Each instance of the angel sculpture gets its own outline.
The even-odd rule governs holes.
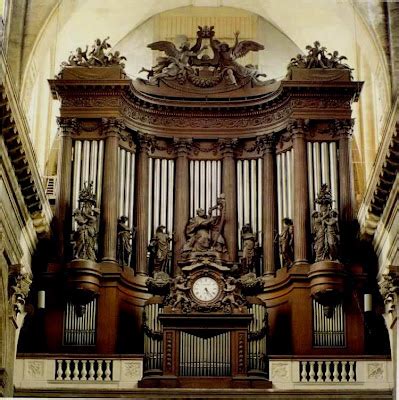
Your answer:
[[[91,51],[90,50],[88,61],[90,65],[97,66],[103,66],[108,64],[108,57],[104,52],[104,50],[106,50],[112,46],[107,42],[109,40],[109,36],[102,41],[100,39],[96,39]]]
[[[237,79],[251,77],[252,82],[258,85],[260,85],[267,83],[259,80],[258,77],[264,75],[259,73],[252,65],[245,67],[236,62],[236,59],[243,57],[251,51],[256,51],[263,50],[264,46],[256,42],[249,40],[239,41],[238,39],[240,31],[234,32],[235,38],[235,43],[233,47],[231,47],[226,43],[222,43],[212,37],[210,39],[211,46],[213,50],[217,55],[219,60],[219,67],[223,75],[227,76],[228,83],[232,85],[237,85]]]
[[[147,46],[151,49],[165,52],[168,57],[157,57],[157,64],[149,70],[143,68],[140,72],[145,71],[148,73],[148,83],[152,85],[157,85],[161,79],[176,79],[181,82],[185,81],[187,71],[193,72],[192,68],[189,63],[190,57],[197,57],[201,52],[207,48],[206,46],[200,48],[197,41],[196,45],[190,48],[190,44],[188,40],[185,40],[177,49],[173,42],[165,41],[159,41],[152,43]]]

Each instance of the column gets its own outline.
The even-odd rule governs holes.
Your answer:
[[[116,200],[118,191],[118,155],[119,135],[124,126],[121,120],[117,119],[109,119],[103,118],[102,123],[103,134],[106,136],[105,142],[104,163],[102,205],[101,215],[103,231],[103,252],[102,261],[117,262],[116,256],[117,242],[117,221],[118,217],[117,213],[118,201]]]
[[[175,198],[174,211],[174,228],[173,259],[173,264],[174,276],[178,271],[178,267],[177,262],[181,255],[182,248],[186,240],[185,235],[185,228],[189,218],[189,162],[187,156],[191,144],[191,140],[178,139],[174,142],[177,155],[175,169],[175,187],[174,194]]]
[[[336,132],[339,136],[339,188],[340,186],[339,197],[340,218],[341,222],[346,223],[353,221],[353,213],[354,195],[352,173],[351,141],[352,135],[352,120],[338,121],[335,121]]]
[[[263,203],[264,205],[262,215],[262,229],[263,235],[262,239],[263,255],[263,275],[273,275],[275,272],[275,237],[277,233],[277,219],[276,215],[277,207],[276,178],[276,166],[275,143],[275,138],[272,136],[264,136],[260,141],[261,149],[263,150],[262,193]]]
[[[309,213],[308,192],[307,163],[306,133],[308,129],[306,122],[300,119],[292,122],[287,129],[292,133],[294,157],[294,242],[294,248],[295,264],[300,263],[307,263],[308,257],[308,245],[307,241],[308,237]]]
[[[57,180],[56,225],[56,230],[58,237],[58,253],[60,262],[66,261],[65,247],[69,244],[69,240],[71,221],[71,190],[72,168],[72,134],[78,132],[78,121],[74,118],[61,118],[62,117],[56,119],[60,129],[60,145],[58,157]]]
[[[231,140],[220,140],[220,146],[223,153],[222,175],[223,193],[225,194],[226,202],[226,211],[225,209],[226,220],[224,230],[224,237],[225,237],[228,254],[228,261],[236,261],[238,257],[237,250],[238,252],[237,243],[237,186],[236,167],[233,149],[234,149],[235,141]]]
[[[339,221],[340,229],[341,255],[342,261],[345,261],[350,253],[349,250],[356,234],[353,230],[352,222],[354,218],[353,213],[354,198],[353,179],[352,169],[353,169],[351,153],[351,144],[353,120],[335,120],[335,132],[339,137],[339,157],[338,161],[339,175]]]
[[[148,215],[149,185],[148,181],[149,177],[149,168],[148,170],[149,159],[148,154],[151,144],[150,138],[146,135],[139,135],[138,146],[138,158],[136,188],[136,213],[135,217],[137,230],[136,237],[136,275],[147,275],[148,273],[147,257],[148,237]]]

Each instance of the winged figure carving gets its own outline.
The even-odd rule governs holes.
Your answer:
[[[177,48],[172,42],[166,41],[158,41],[147,45],[150,49],[164,52],[166,55],[156,58],[157,64],[150,69],[143,68],[140,72],[144,71],[147,72],[147,79],[146,83],[156,85],[162,80],[176,80],[183,85],[188,80],[196,86],[203,87],[211,87],[216,85],[225,80],[228,84],[237,86],[243,82],[251,81],[255,85],[263,85],[273,82],[260,80],[259,77],[267,77],[259,72],[256,67],[250,64],[245,66],[239,64],[236,60],[243,57],[252,51],[257,51],[264,50],[264,46],[252,40],[247,40],[239,41],[239,31],[235,32],[235,41],[233,46],[214,38],[215,33],[213,26],[198,27],[196,43],[190,47],[190,44],[186,37],[182,44]],[[200,59],[199,55],[208,47],[201,45],[204,39],[209,40],[210,47],[213,53],[213,59],[205,53]]]

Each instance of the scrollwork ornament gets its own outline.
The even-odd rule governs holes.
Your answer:
[[[11,267],[10,268],[8,280],[8,290],[9,300],[12,307],[14,317],[17,317],[18,314],[22,312],[25,305],[26,299],[29,293],[32,280],[32,276],[29,272],[24,272],[21,265],[18,264]]]
[[[153,153],[156,149],[156,139],[150,135],[144,134],[139,133],[137,136],[139,150],[142,151],[149,153]]]
[[[382,273],[381,278],[378,283],[381,295],[383,296],[385,307],[386,313],[392,313],[396,312],[396,305],[398,300],[399,286],[399,266],[390,266]]]
[[[257,137],[255,147],[258,153],[272,153],[275,151],[276,141],[277,143],[277,138],[275,134],[271,134],[269,135],[265,135]]]

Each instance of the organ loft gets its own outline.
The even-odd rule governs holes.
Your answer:
[[[59,74],[49,82],[54,99],[60,99],[58,181],[53,245],[49,252],[49,261],[40,279],[41,290],[45,290],[48,304],[42,324],[34,328],[46,335],[48,353],[75,352],[87,354],[138,354],[144,360],[139,387],[211,387],[272,388],[269,360],[276,356],[364,355],[367,337],[357,299],[364,294],[369,279],[359,260],[353,211],[353,180],[350,142],[353,126],[351,106],[358,99],[363,83],[352,80],[351,69],[337,51],[329,52],[317,42],[307,47],[307,55],[290,59],[286,78],[279,81],[271,80],[254,65],[239,63],[247,53],[266,51],[261,43],[241,39],[238,31],[233,44],[217,39],[217,27],[199,26],[195,41],[176,44],[166,40],[148,44],[148,51],[157,51],[154,66],[142,66],[147,76],[133,81],[124,73],[124,56],[113,50],[107,40],[97,39],[89,51],[79,48],[63,63]],[[307,380],[317,375],[347,380],[354,377],[354,362],[302,364],[301,376]],[[74,373],[79,380],[92,366],[89,360],[70,364],[60,361],[55,374],[62,380]],[[101,376],[109,377],[109,363],[98,366]]]

